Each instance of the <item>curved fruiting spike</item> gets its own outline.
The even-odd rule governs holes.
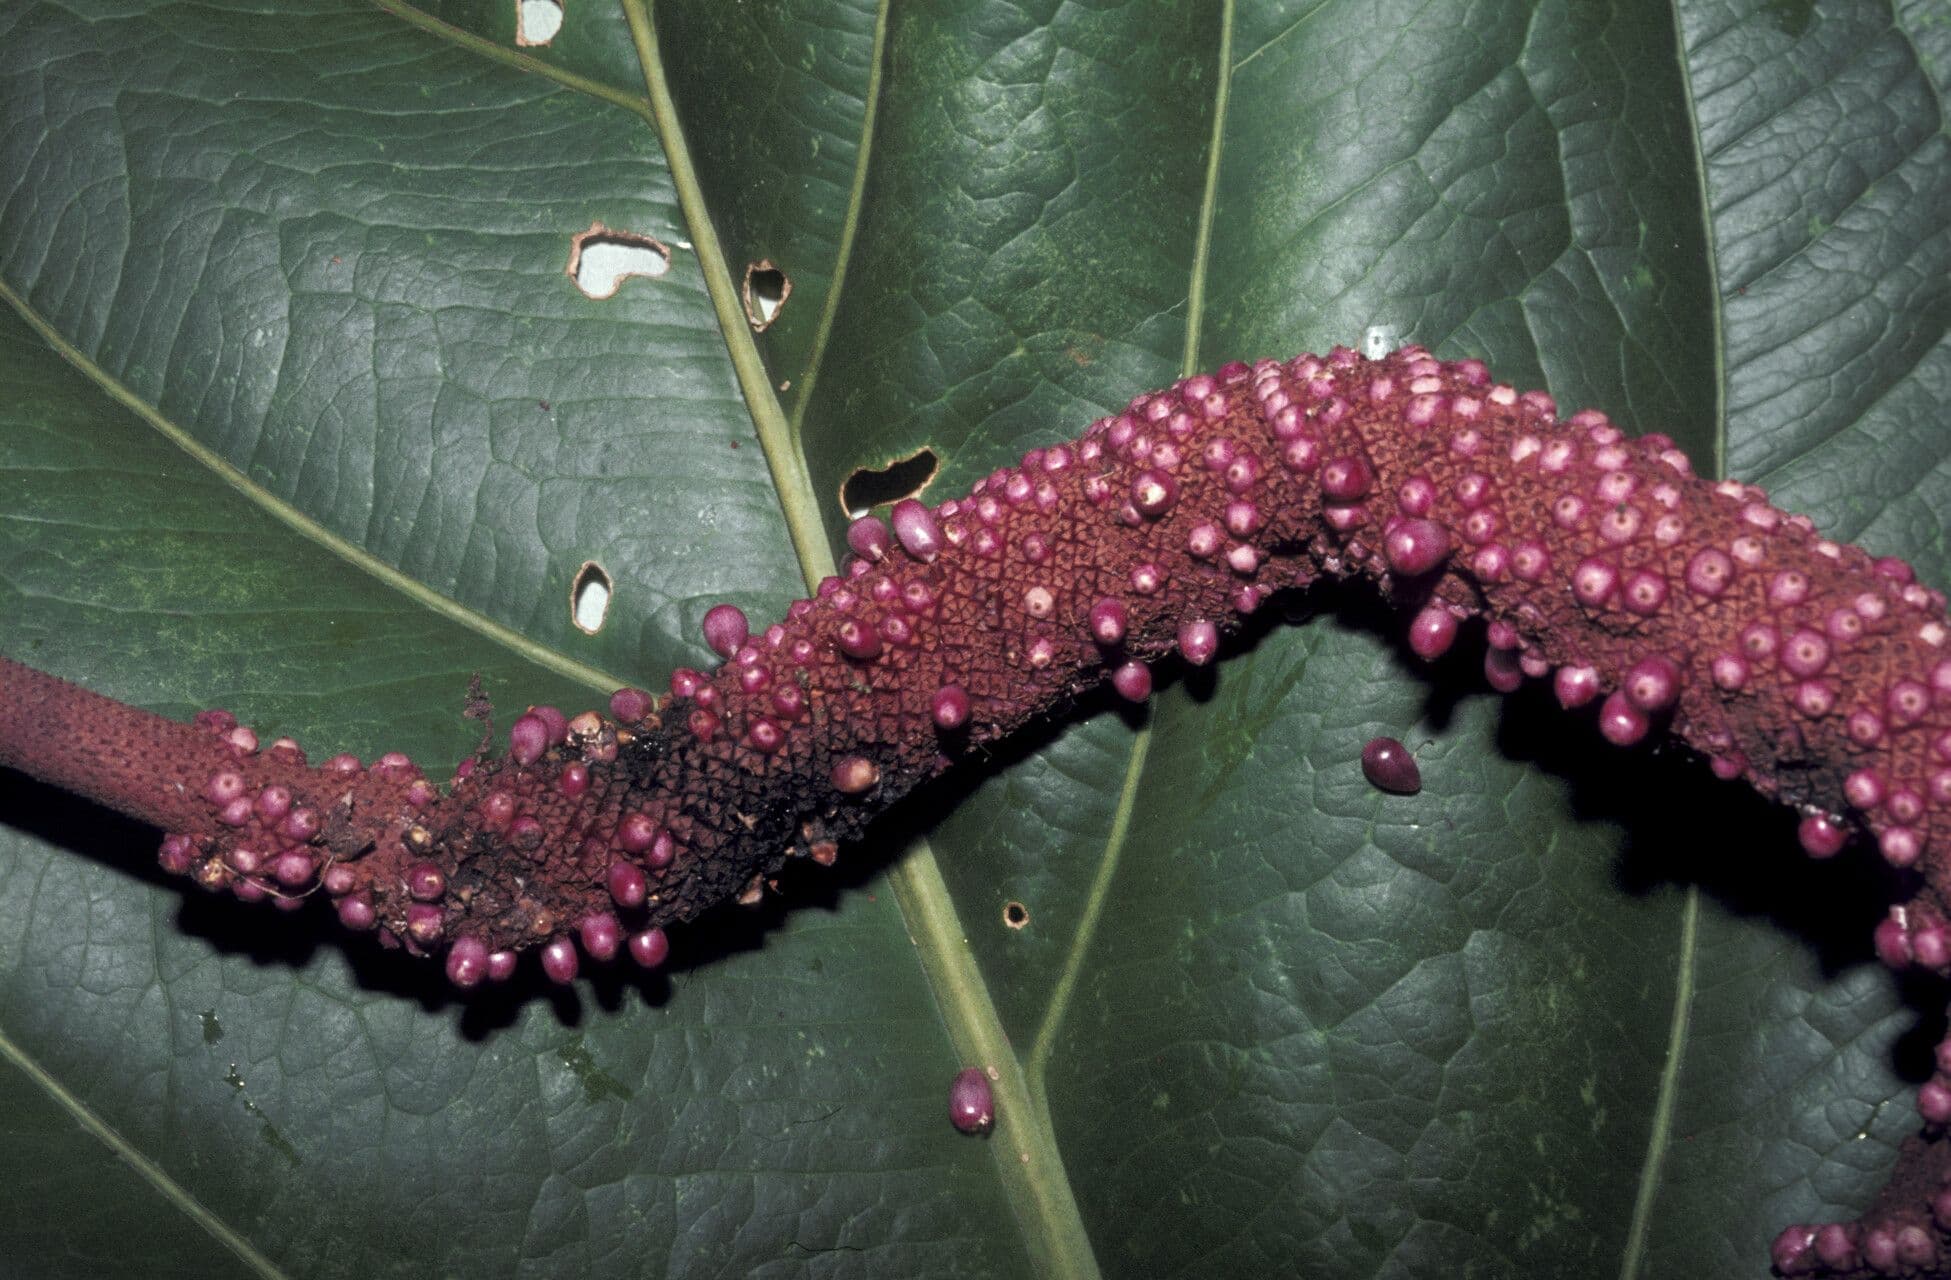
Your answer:
[[[1413,756],[1401,742],[1392,738],[1378,737],[1365,744],[1361,757],[1361,765],[1365,778],[1378,789],[1404,795],[1416,794],[1421,788],[1420,770]]]
[[[986,1134],[994,1126],[995,1105],[992,1087],[987,1074],[981,1069],[972,1067],[960,1071],[951,1083],[949,1094],[949,1116],[954,1127],[965,1134]]]
[[[157,865],[247,901],[324,895],[345,925],[414,951],[448,955],[471,938],[495,958],[538,947],[552,979],[573,979],[583,923],[607,915],[634,940],[769,880],[795,852],[822,861],[915,786],[1107,681],[1126,699],[1150,693],[1149,664],[1176,651],[1198,665],[1273,591],[1327,577],[1368,579],[1405,611],[1407,647],[1424,660],[1443,656],[1473,619],[1488,623],[1487,677],[1500,689],[1548,676],[1559,699],[1608,740],[1626,747],[1659,735],[1701,753],[1712,770],[1807,814],[1800,838],[1819,857],[1856,837],[1902,871],[1903,900],[1873,939],[1885,961],[1951,973],[1951,640],[1944,600],[1899,563],[1830,541],[1744,484],[1703,481],[1664,437],[1627,438],[1596,412],[1558,420],[1550,397],[1494,383],[1476,362],[1444,363],[1413,346],[1373,361],[1348,350],[1234,367],[1143,396],[1075,441],[986,478],[968,495],[933,510],[910,498],[894,505],[890,533],[906,554],[864,555],[754,640],[736,610],[711,626],[723,668],[673,673],[669,702],[616,695],[612,721],[588,712],[558,727],[542,707],[519,719],[506,755],[467,760],[443,791],[388,754],[369,771],[348,754],[314,767],[285,739],[265,750],[225,712],[174,724],[0,659],[0,760],[168,830]],[[1875,1210],[1851,1247],[1896,1264],[1913,1226],[1938,1248],[1951,1239],[1916,1194]],[[1951,1141],[1937,1131],[1907,1161],[1900,1187],[1950,1186]],[[1835,1269],[1823,1227],[1789,1241],[1795,1267]],[[965,718],[946,734],[936,700],[951,685],[970,697]],[[641,867],[646,898],[612,891],[611,866]]]

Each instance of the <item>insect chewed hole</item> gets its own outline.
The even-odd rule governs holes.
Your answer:
[[[792,287],[791,280],[767,258],[747,265],[743,287],[743,303],[748,320],[755,332],[762,332],[776,319],[790,295]]]
[[[550,43],[560,31],[564,18],[564,0],[515,0],[516,18],[516,45],[523,47],[545,46]]]
[[[590,228],[573,238],[572,250],[566,272],[584,294],[593,299],[606,299],[614,295],[625,280],[633,276],[658,277],[670,270],[671,249],[652,237],[638,233],[612,230],[600,222],[593,222]]]
[[[1006,926],[1014,930],[1019,930],[1027,926],[1030,920],[1030,915],[1025,905],[1018,901],[1011,901],[1005,904],[1003,911],[1003,919]]]
[[[879,469],[857,468],[841,485],[840,498],[843,508],[850,519],[859,517],[875,507],[920,495],[938,472],[941,461],[932,449],[925,446],[906,458],[893,461]]]
[[[570,594],[570,605],[572,621],[579,630],[592,635],[597,634],[604,624],[612,593],[612,580],[600,564],[594,561],[585,561],[579,569],[572,583]]]
[[[1371,360],[1380,360],[1401,345],[1400,335],[1396,326],[1385,324],[1376,324],[1368,327],[1364,332],[1362,339],[1362,347],[1364,355]]]

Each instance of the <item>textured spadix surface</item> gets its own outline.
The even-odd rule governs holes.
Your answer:
[[[769,376],[736,379],[700,267],[643,118],[382,12],[13,8],[5,16],[0,280],[88,366],[70,373],[16,327],[8,352],[6,651],[165,711],[218,702],[325,749],[459,757],[473,740],[452,709],[475,668],[504,702],[575,702],[564,659],[645,684],[707,656],[696,623],[722,597],[769,617],[796,593],[793,544],[850,469],[933,444],[950,491],[1190,368],[1344,341],[1375,322],[1680,443],[1941,583],[1937,424],[1944,419],[1942,33],[1921,5],[1826,16],[1792,6],[1635,11],[1263,7],[1220,24],[1149,12],[895,7],[876,59],[872,11],[666,5],[661,53],[731,272],[768,255],[795,275],[787,317],[762,337]],[[933,837],[968,939],[963,955],[1016,1045],[1104,1269],[1453,1273],[1462,1268],[1753,1274],[1775,1226],[1857,1207],[1910,1127],[1893,1044],[1912,1021],[1860,942],[1877,906],[1844,869],[1809,872],[1761,809],[1668,820],[1704,781],[1660,766],[1614,773],[1552,718],[1423,684],[1356,619],[1273,631],[1205,688],[1168,690],[1143,731],[1099,715],[977,783]],[[57,1275],[137,1256],[89,1232],[104,1183],[77,1172],[105,1160],[153,1236],[140,1274],[223,1265],[212,1221],[250,1243],[260,1273],[369,1274],[425,1261],[536,1273],[1022,1272],[1047,1215],[1005,1142],[959,1139],[941,1117],[964,1004],[927,986],[889,895],[871,880],[661,987],[464,1015],[391,967],[262,937],[147,877],[148,842],[31,795],[6,847],[4,1032],[28,1108],[13,1227]],[[671,274],[589,303],[561,275],[569,235],[599,219],[680,245]],[[623,19],[577,5],[553,64],[644,100]],[[1424,794],[1384,798],[1360,780],[1360,746],[1385,731],[1418,749]],[[241,496],[105,399],[108,380],[244,472]],[[601,635],[573,631],[565,594],[588,557],[620,584]],[[777,396],[812,477],[775,479],[752,433]],[[275,499],[431,591],[404,594],[276,516]],[[123,1175],[81,1112],[153,1163]],[[507,47],[508,11],[447,12]],[[534,642],[516,654],[480,618]]]

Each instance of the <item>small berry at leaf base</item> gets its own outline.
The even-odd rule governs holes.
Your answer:
[[[1413,756],[1401,742],[1392,738],[1378,737],[1365,744],[1360,758],[1364,775],[1371,784],[1381,790],[1404,795],[1416,794],[1421,788],[1420,770]]]
[[[956,1128],[966,1134],[985,1134],[994,1126],[995,1106],[992,1088],[986,1073],[979,1068],[970,1067],[958,1073],[951,1085],[949,1101],[950,1118]]]

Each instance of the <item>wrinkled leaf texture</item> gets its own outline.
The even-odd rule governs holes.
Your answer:
[[[1681,440],[1694,457],[1950,584],[1951,172],[1943,112],[1951,25],[1943,0],[1292,1],[1214,4],[956,0],[663,0],[654,10],[572,0],[550,45],[517,47],[515,0],[381,4],[55,0],[0,9],[0,650],[173,715],[216,704],[312,748],[453,761],[473,743],[457,712],[469,672],[507,704],[590,705],[611,679],[650,684],[705,658],[696,623],[721,598],[773,615],[826,563],[844,478],[927,445],[941,458],[936,498],[1189,368],[1352,341],[1373,324]],[[1786,819],[1669,758],[1620,759],[1530,695],[1486,697],[1463,660],[1420,675],[1372,612],[1303,599],[1203,684],[1170,683],[1142,721],[1097,708],[928,798],[831,874],[793,876],[786,905],[714,918],[681,934],[673,972],[453,1002],[433,974],[299,922],[208,902],[153,871],[151,834],[9,775],[0,787],[0,1257],[26,1277],[674,1276],[1759,1276],[1778,1226],[1860,1209],[1906,1133],[1942,990],[1902,988],[1869,960],[1875,872],[1799,860]],[[598,222],[666,244],[671,269],[591,300],[564,274],[572,236]],[[998,1067],[1004,1126],[980,1142],[945,1123],[947,1079],[969,1060]],[[1380,732],[1417,747],[1427,789],[1408,800],[1363,785],[1358,748]],[[755,335],[737,306],[745,265],[767,258],[793,282],[778,321]],[[570,588],[587,560],[615,583],[597,635],[571,625]]]

